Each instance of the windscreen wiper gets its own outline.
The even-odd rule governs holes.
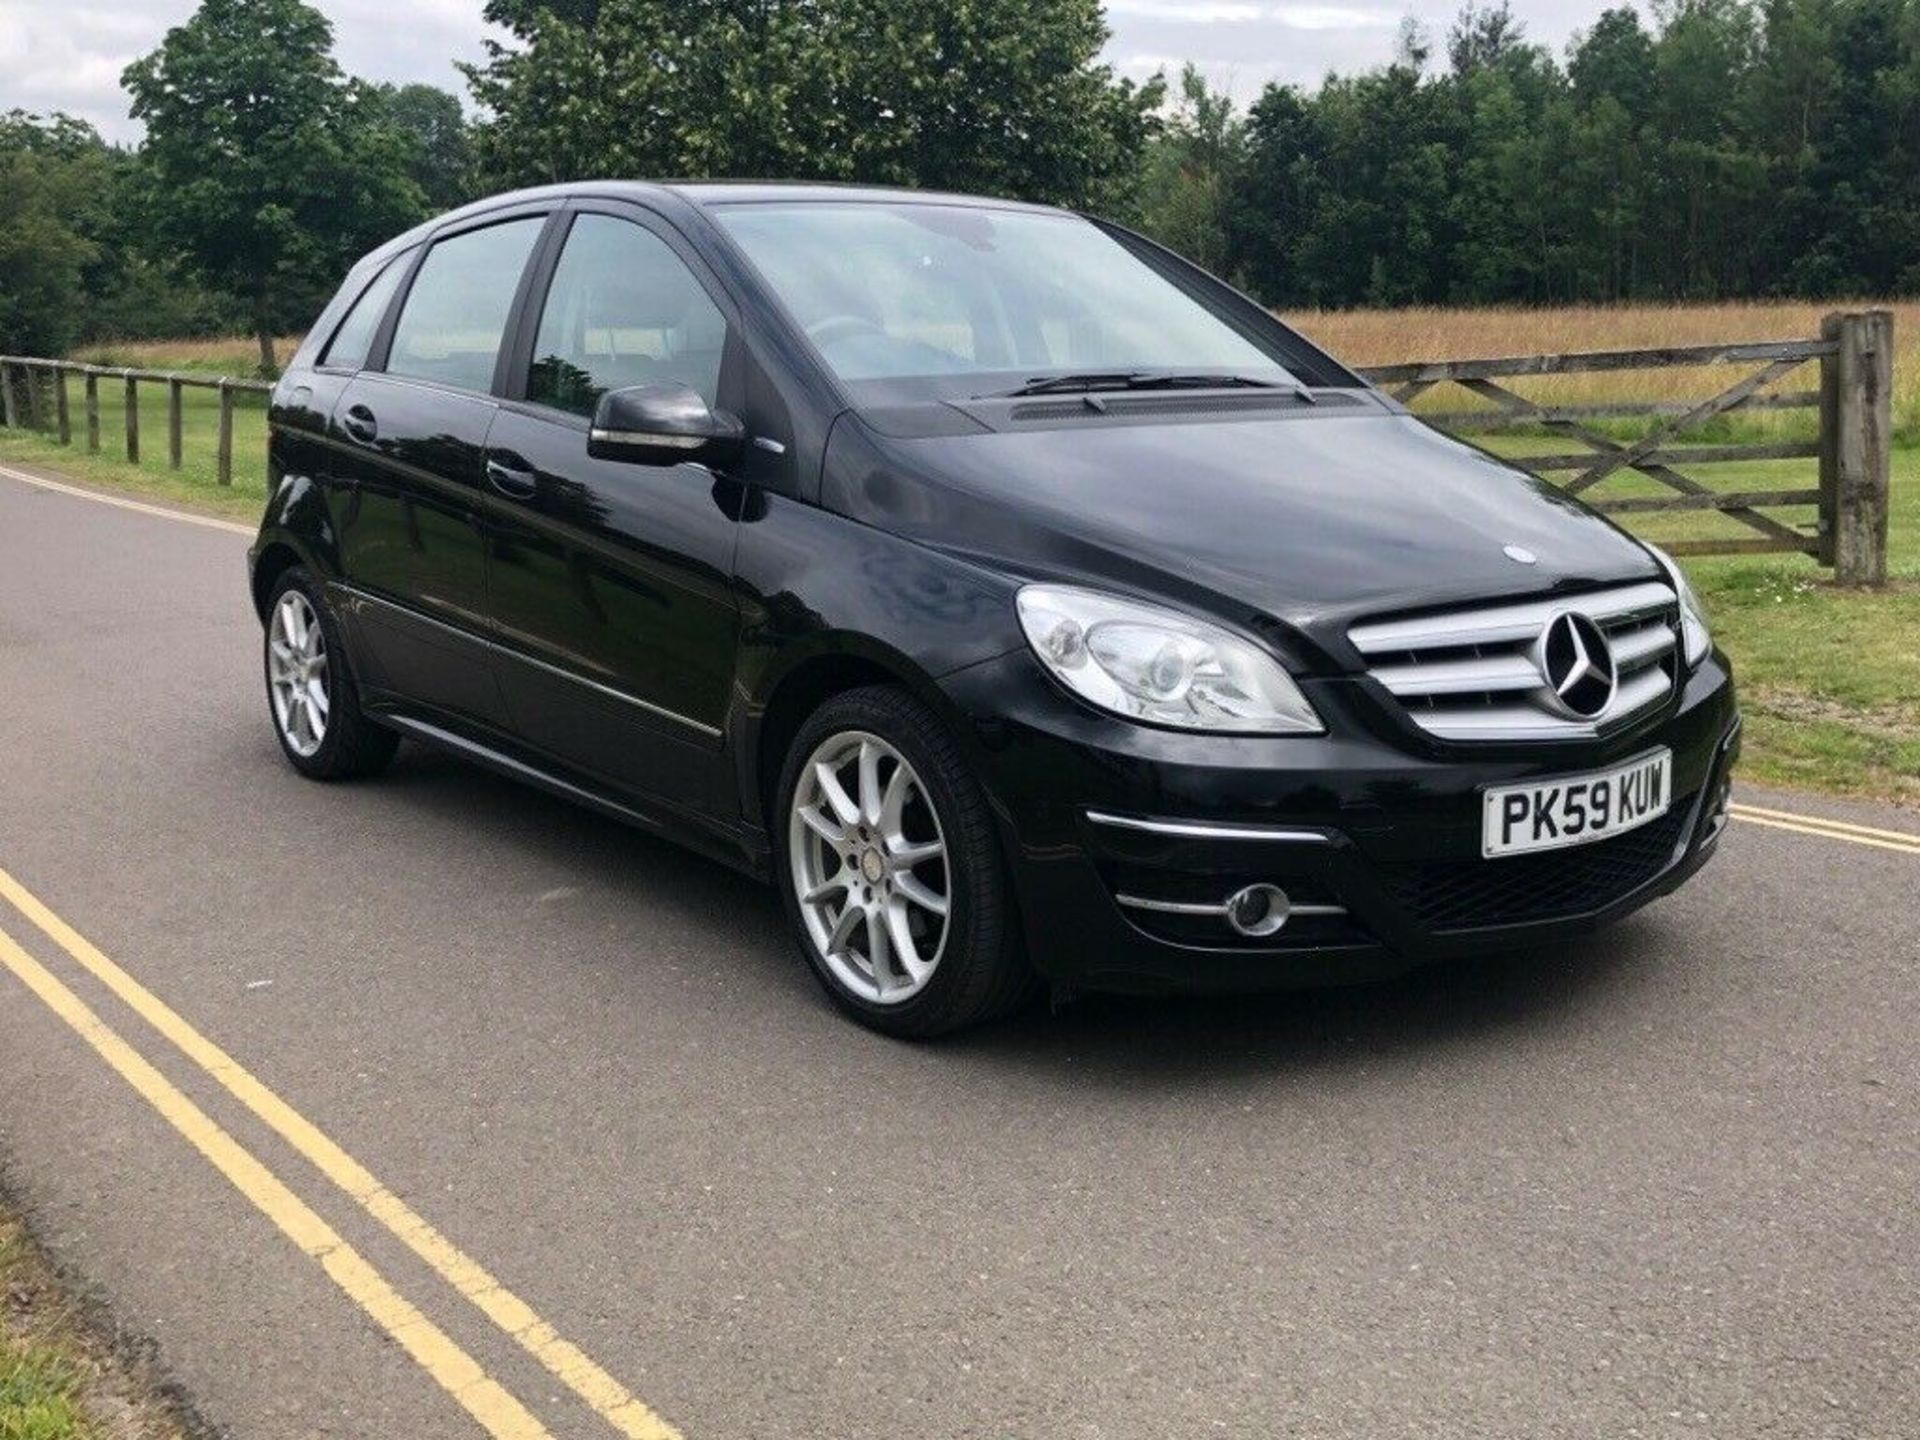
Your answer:
[[[1219,389],[1232,388],[1293,389],[1300,398],[1311,404],[1313,396],[1303,387],[1241,374],[1136,370],[1132,371],[1076,372],[1033,379],[1016,388],[980,398],[1018,398],[1051,394],[1174,389]]]

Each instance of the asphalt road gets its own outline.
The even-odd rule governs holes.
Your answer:
[[[412,746],[381,781],[326,788],[295,777],[268,732],[240,536],[0,480],[0,877],[0,932],[0,1134],[10,1185],[59,1259],[90,1279],[216,1425],[245,1440],[479,1435],[797,1437],[1756,1436],[1912,1437],[1920,1432],[1920,1140],[1916,1134],[1920,847],[1740,821],[1695,884],[1575,948],[1449,967],[1380,988],[1226,1003],[1091,1000],[925,1048],[879,1040],[835,1017],[789,952],[772,894],[666,845]],[[1745,802],[1914,835],[1914,814],[1745,791]],[[365,1203],[339,1182],[341,1153],[387,1188]],[[409,1227],[409,1213],[490,1278],[483,1284]],[[350,1252],[412,1311],[394,1312],[341,1257]],[[85,1012],[22,982],[38,966]],[[205,1050],[212,1044],[266,1089],[249,1090]],[[83,960],[90,942],[141,991]],[[192,1127],[206,1118],[258,1174]]]

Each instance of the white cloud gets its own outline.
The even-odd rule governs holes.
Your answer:
[[[1275,22],[1290,28],[1309,31],[1397,28],[1401,16],[1383,9],[1365,10],[1346,6],[1281,4],[1273,7],[1269,15]]]
[[[159,45],[168,30],[189,18],[199,0],[0,0],[0,111],[16,107],[39,112],[61,110],[81,116],[114,140],[137,141],[139,128],[128,116],[128,101],[119,84],[124,67]],[[488,32],[480,18],[483,0],[311,0],[334,24],[336,57],[348,72],[369,79],[400,82],[423,81],[465,94],[453,62],[480,58],[482,37]]]
[[[1191,24],[1206,24],[1222,22],[1251,22],[1261,20],[1267,11],[1265,6],[1240,0],[1107,0],[1105,8],[1110,18],[1132,16]]]

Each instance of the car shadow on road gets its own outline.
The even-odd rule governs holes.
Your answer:
[[[1658,982],[1663,960],[1673,954],[1673,932],[1656,910],[1556,947],[1440,963],[1385,981],[1347,987],[1232,996],[1080,996],[1058,1005],[1043,999],[1012,1017],[932,1044],[939,1059],[1008,1066],[1026,1072],[1056,1067],[1083,1082],[1135,1085],[1152,1080],[1175,1086],[1207,1078],[1441,1049],[1456,1042],[1508,1031],[1515,1040],[1568,1026],[1585,1029],[1594,1013],[1624,1004],[1637,988]],[[770,887],[672,843],[441,754],[411,748],[381,784],[464,829],[497,829],[530,856],[567,869],[582,885],[656,917],[666,907],[691,923],[712,924],[729,964],[766,983],[787,1004],[829,1006],[793,951],[777,896]],[[925,1058],[929,1046],[898,1046],[849,1031],[849,1043],[884,1065],[886,1055]]]
[[[1464,1041],[1504,1038],[1518,1044],[1569,1028],[1585,1031],[1595,1013],[1625,1004],[1633,991],[1655,981],[1672,933],[1654,917],[1634,916],[1603,932],[1552,948],[1440,962],[1392,979],[1341,987],[1231,996],[1083,996],[1059,1008],[1044,1005],[995,1027],[948,1042],[957,1050],[1030,1070],[1050,1063],[1069,1068],[1080,1081],[1137,1087],[1144,1082],[1176,1086],[1203,1079],[1300,1067],[1358,1063],[1444,1049]]]

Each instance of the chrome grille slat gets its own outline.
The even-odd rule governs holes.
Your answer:
[[[1522,654],[1509,654],[1490,657],[1378,666],[1373,669],[1373,676],[1397,697],[1536,689],[1543,683],[1537,668]]]
[[[1511,705],[1415,713],[1415,722],[1438,738],[1460,740],[1558,739],[1594,735],[1665,697],[1671,689],[1671,679],[1660,669],[1646,669],[1623,679],[1611,707],[1594,722],[1569,721],[1530,705]]]
[[[1431,736],[1452,741],[1485,742],[1586,738],[1605,733],[1663,702],[1673,690],[1677,658],[1677,596],[1665,583],[1647,582],[1574,596],[1464,608],[1440,614],[1359,624],[1349,630],[1349,639],[1368,661],[1370,675],[1406,707],[1409,717]],[[1587,615],[1605,632],[1619,678],[1614,699],[1602,714],[1589,720],[1571,718],[1553,706],[1553,696],[1535,664],[1534,646],[1553,617],[1569,611]]]
[[[1673,609],[1677,603],[1673,589],[1656,581],[1647,583],[1581,596],[1465,610],[1407,620],[1368,623],[1350,628],[1348,639],[1365,655],[1478,645],[1502,645],[1535,638],[1553,614],[1575,609],[1604,626]]]
[[[1676,641],[1672,628],[1663,621],[1619,631],[1608,630],[1608,638],[1612,646],[1616,664],[1623,675],[1653,663],[1674,650]]]

